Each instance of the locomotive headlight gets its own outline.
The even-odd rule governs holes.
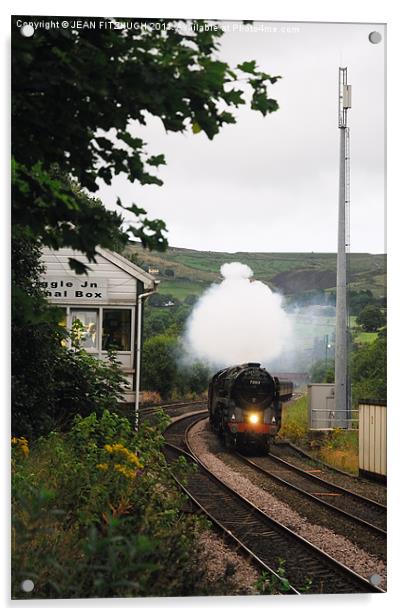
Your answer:
[[[256,424],[259,422],[259,418],[258,414],[253,413],[248,416],[248,419],[249,423]]]

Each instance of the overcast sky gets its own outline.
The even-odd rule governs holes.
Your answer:
[[[204,134],[167,134],[160,120],[152,117],[146,127],[135,127],[135,132],[147,142],[150,154],[165,153],[167,166],[160,168],[159,175],[164,181],[164,186],[137,187],[119,176],[110,187],[102,187],[99,194],[107,207],[114,207],[117,195],[127,202],[134,202],[147,210],[149,217],[165,219],[169,232],[169,245],[211,251],[314,252],[335,252],[337,241],[338,165],[339,134],[337,116],[338,66],[348,66],[348,81],[352,86],[352,108],[348,113],[351,132],[351,252],[385,253],[384,228],[384,115],[385,94],[384,53],[385,30],[381,25],[254,22],[277,28],[277,32],[228,32],[222,36],[219,57],[233,65],[245,60],[255,59],[262,70],[283,78],[271,88],[271,97],[278,100],[281,109],[265,118],[245,107],[237,112],[238,124],[226,126],[211,142]],[[376,45],[369,43],[368,34],[375,29],[383,35],[382,42]],[[231,30],[236,22],[224,22]]]

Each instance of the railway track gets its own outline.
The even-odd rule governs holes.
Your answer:
[[[161,409],[165,410],[171,417],[175,417],[178,414],[177,411],[181,412],[188,407],[192,408],[200,406],[206,407],[206,400],[197,400],[195,401],[181,402],[166,404],[152,406],[139,409],[140,421],[146,417],[150,417],[151,416]]]
[[[379,536],[386,537],[387,515],[387,509],[384,505],[348,490],[316,476],[272,454],[254,459],[236,452],[235,455],[246,464],[280,484],[287,486],[311,500],[319,503],[331,510],[335,511],[358,524],[368,529]]]
[[[288,441],[277,441],[271,446],[271,452],[280,458],[293,464],[315,476],[319,477],[339,487],[347,489],[367,498],[386,506],[387,495],[386,490],[386,486],[378,482],[355,475],[334,467],[315,457]]]
[[[212,519],[214,523],[237,541],[262,566],[276,576],[280,563],[285,563],[286,576],[290,585],[287,592],[294,594],[308,592],[317,594],[326,593],[378,593],[382,591],[310,543],[264,513],[217,478],[198,460],[190,454],[190,448],[188,442],[188,432],[192,425],[206,417],[206,413],[200,412],[178,419],[171,423],[166,432],[166,458],[171,463],[182,455],[192,462],[197,463],[196,471],[190,475],[186,486],[181,486],[201,509]]]

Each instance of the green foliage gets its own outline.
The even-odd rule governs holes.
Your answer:
[[[79,328],[78,323],[74,323],[72,348],[66,348],[68,333],[57,324],[62,312],[47,304],[39,283],[41,268],[39,260],[40,248],[37,241],[31,238],[28,231],[23,232],[18,226],[18,236],[12,247],[13,276],[12,281],[13,314],[12,331],[12,434],[19,436],[33,437],[44,434],[58,427],[68,428],[73,416],[78,413],[85,415],[94,411],[101,412],[106,408],[117,410],[123,389],[124,380],[119,366],[114,355],[110,354],[107,362],[100,361],[78,347]]]
[[[307,397],[308,396],[302,396],[291,402],[283,405],[282,414],[282,422],[280,434],[281,438],[286,438],[296,442],[300,441],[306,437],[308,429]]]
[[[319,360],[313,364],[311,370],[310,374],[310,378],[311,382],[316,383],[333,383],[335,378],[334,373],[334,360]]]
[[[150,306],[159,307],[166,307],[165,304],[171,304],[178,305],[178,301],[173,295],[169,294],[165,294],[158,292],[150,297],[148,302]]]
[[[280,436],[288,439],[309,450],[314,450],[314,457],[343,470],[352,473],[356,473],[358,469],[358,432],[355,430],[348,430],[336,429],[326,433],[319,433],[317,437],[311,440],[308,437],[308,403],[307,394],[290,403],[283,406],[282,425]],[[310,588],[309,580],[305,587],[309,590],[299,589],[302,592],[309,592]]]
[[[63,434],[54,432],[36,442],[27,457],[19,455],[18,446],[13,453],[13,475],[12,479],[13,515],[12,592],[13,598],[63,598],[173,596],[215,592],[213,587],[207,587],[198,559],[199,549],[198,538],[207,525],[199,518],[181,513],[186,498],[177,490],[162,452],[164,440],[161,431],[167,423],[167,417],[162,415],[160,424],[154,427],[144,424],[138,433],[134,434],[128,421],[115,414],[105,412],[100,418],[95,414],[83,419],[77,416],[71,433]],[[20,582],[30,578],[35,584],[34,591],[29,595],[21,590]],[[182,477],[190,473],[190,467],[183,461],[179,464]]]
[[[39,279],[42,269],[39,259],[40,253],[40,243],[32,237],[28,228],[13,227],[12,256],[12,369],[11,391],[12,395],[12,428],[14,434],[30,436],[34,433],[43,434],[52,427],[54,388],[52,378],[56,357],[65,334],[57,324],[60,313],[44,301],[43,293],[39,285]]]
[[[39,160],[30,167],[13,159],[12,176],[13,227],[28,228],[31,237],[54,249],[69,246],[86,253],[90,261],[95,261],[96,246],[112,249],[123,246],[129,236],[120,230],[123,218],[115,212],[106,210],[100,200],[91,197],[79,188],[55,165],[45,168],[45,163]],[[72,260],[71,265],[78,273],[83,273],[83,264],[76,260]]]
[[[328,253],[224,253],[194,250],[171,247],[169,252],[155,254],[144,251],[139,244],[129,245],[125,251],[125,255],[134,250],[141,255],[148,264],[156,266],[163,273],[167,267],[175,271],[175,278],[162,277],[160,291],[174,296],[182,301],[190,294],[200,296],[209,284],[220,281],[220,266],[228,260],[244,262],[252,268],[257,279],[262,280],[271,287],[283,290],[286,304],[308,305],[318,303],[329,306],[329,314],[335,314],[331,307],[336,305],[335,290],[331,287],[336,265],[336,254]],[[350,285],[349,297],[351,314],[356,316],[364,305],[373,303],[385,308],[386,280],[386,255],[352,254],[350,267],[355,279],[354,287]],[[324,287],[317,289],[321,280]],[[322,314],[326,315],[326,308],[322,308]]]
[[[374,298],[373,294],[369,289],[361,290],[349,289],[349,295],[348,297],[350,313],[353,315],[357,315],[367,306],[374,304],[376,301]]]
[[[142,385],[145,389],[158,391],[164,399],[168,398],[174,384],[176,373],[176,357],[177,341],[175,337],[164,334],[160,334],[146,340],[144,343],[142,359]]]
[[[366,305],[360,312],[357,317],[357,324],[361,326],[366,332],[375,332],[386,323],[386,319],[385,315],[379,307],[372,305]]]
[[[385,400],[387,396],[387,340],[384,330],[373,343],[362,345],[352,353],[351,362],[352,388],[353,406],[357,406],[357,401],[362,398],[379,399]]]
[[[184,395],[189,392],[193,393],[200,396],[207,388],[210,375],[210,371],[208,367],[198,360],[196,362],[179,369],[179,373],[177,376],[177,385],[183,393]]]
[[[279,564],[276,570],[277,575],[271,574],[267,571],[263,571],[256,583],[256,588],[259,594],[264,595],[283,594],[288,592],[291,587],[289,582],[286,577],[285,560],[279,558],[278,560]]]
[[[196,304],[198,300],[198,296],[194,294],[188,294],[184,299],[184,303],[188,305],[192,306]]]
[[[189,395],[201,395],[207,388],[210,373],[208,367],[201,362],[181,361],[181,357],[185,357],[185,352],[178,337],[178,331],[172,334],[172,327],[168,333],[157,334],[145,340],[143,352],[141,381],[144,389],[157,391],[165,399],[183,397]]]
[[[83,349],[76,349],[63,349],[60,353],[53,374],[53,378],[57,384],[55,405],[58,410],[56,418],[58,427],[66,428],[77,413],[84,415],[94,412],[101,413],[105,408],[115,412],[119,409],[119,405],[123,400],[123,394],[126,383],[121,367],[113,352],[108,351],[107,359],[103,361],[93,357]]]
[[[247,73],[247,81],[252,91],[250,106],[265,115],[276,110],[277,106],[266,90],[279,79],[260,71],[254,63],[245,63],[232,70],[228,64],[217,59],[222,29],[204,29],[204,22],[194,22],[195,28],[192,35],[179,32],[183,20],[152,20],[161,27],[124,29],[102,28],[105,18],[95,18],[101,25],[94,29],[37,30],[35,37],[28,38],[15,34],[12,39],[12,69],[13,91],[12,118],[13,142],[13,208],[14,224],[29,225],[43,243],[54,248],[63,245],[82,250],[92,259],[97,245],[109,248],[116,239],[126,241],[130,232],[149,248],[166,249],[165,224],[160,220],[149,220],[144,210],[136,204],[122,204],[118,197],[117,204],[137,217],[140,223],[123,233],[121,229],[122,216],[105,210],[99,203],[77,190],[70,179],[93,194],[103,180],[108,185],[121,173],[132,183],[162,185],[161,179],[155,175],[155,169],[166,162],[163,154],[150,155],[143,140],[133,135],[133,122],[145,124],[147,114],[160,118],[167,131],[182,132],[191,127],[195,133],[203,131],[211,140],[223,125],[235,122],[234,109],[246,103],[238,87],[240,77]]]

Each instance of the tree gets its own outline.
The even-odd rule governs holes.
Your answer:
[[[198,296],[194,294],[191,294],[187,295],[183,301],[184,301],[184,304],[192,306],[196,304],[198,300]]]
[[[325,360],[319,360],[313,364],[311,369],[310,378],[313,383],[334,383],[334,360],[326,362]]]
[[[168,329],[172,326],[175,320],[174,310],[163,310],[152,308],[147,305],[144,315],[144,322],[143,331],[144,341],[156,335],[166,333]]]
[[[376,301],[373,296],[372,292],[369,290],[361,290],[349,289],[349,303],[350,311],[352,315],[358,315],[365,307],[370,305],[374,305]]]
[[[360,312],[357,317],[357,324],[361,326],[365,331],[370,332],[374,332],[384,325],[385,325],[386,319],[384,313],[377,306],[369,305],[364,308]]]
[[[234,109],[247,103],[265,116],[278,108],[276,101],[269,96],[268,87],[279,79],[259,70],[254,61],[242,62],[235,69],[217,59],[221,30],[204,28],[204,22],[195,22],[192,32],[180,32],[181,20],[153,20],[155,27],[143,26],[133,19],[133,29],[103,28],[109,19],[95,18],[95,29],[37,29],[33,37],[22,37],[16,21],[33,21],[30,17],[17,16],[12,21],[12,171],[13,312],[13,357],[14,407],[23,412],[31,390],[37,389],[31,399],[30,414],[40,419],[50,389],[59,386],[51,378],[53,353],[62,352],[59,347],[60,330],[55,312],[50,312],[44,298],[32,291],[37,277],[41,244],[56,249],[66,246],[85,253],[91,262],[95,261],[97,246],[114,250],[123,247],[131,237],[139,239],[144,247],[161,250],[167,248],[166,229],[163,220],[149,220],[144,210],[136,204],[125,204],[118,198],[119,213],[107,210],[94,195],[102,181],[109,185],[117,174],[142,185],[162,185],[155,169],[165,164],[164,154],[149,154],[144,141],[136,136],[136,123],[145,124],[148,114],[160,118],[167,131],[182,132],[191,129],[193,133],[203,132],[212,140],[222,126],[235,122]],[[77,273],[84,273],[87,268],[77,260],[70,258],[70,265]],[[136,222],[123,230],[123,221],[128,212],[136,216]],[[24,269],[18,261],[23,253],[31,265]],[[240,78],[248,87],[248,95],[239,87]],[[35,350],[36,355],[29,352],[30,343]]]
[[[135,204],[123,204],[118,197],[117,205],[138,216],[138,223],[122,231],[123,216],[105,209],[99,201],[90,198],[78,188],[95,193],[101,180],[110,185],[113,177],[122,174],[134,183],[162,185],[154,170],[166,162],[163,154],[150,155],[143,140],[136,136],[135,122],[145,125],[147,113],[160,118],[167,131],[183,132],[191,128],[194,133],[203,132],[212,140],[223,125],[235,123],[234,110],[248,100],[240,86],[240,78],[249,85],[249,106],[265,115],[278,109],[278,103],[268,95],[268,87],[279,79],[257,69],[255,61],[245,61],[233,68],[216,58],[222,31],[219,25],[212,29],[202,21],[192,22],[192,31],[182,31],[183,20],[152,20],[132,21],[132,29],[106,28],[107,18],[94,18],[95,29],[62,29],[36,30],[33,37],[22,37],[13,17],[12,59],[13,203],[13,223],[27,227],[42,243],[55,249],[65,245],[85,252],[94,261],[97,245],[112,249],[117,240],[127,241],[130,234],[150,248],[165,249],[167,245],[164,221],[147,219],[145,210]],[[70,265],[77,269],[80,265],[73,258]],[[19,17],[20,21],[30,21],[29,17]]]
[[[386,399],[387,393],[387,338],[384,331],[373,343],[361,345],[352,355],[351,362],[352,389],[354,407],[357,403],[358,399],[363,398]]]
[[[163,399],[167,399],[175,383],[176,371],[176,357],[177,341],[175,337],[164,334],[160,334],[145,341],[143,350],[142,363],[142,388],[155,391],[160,393]]]
[[[198,395],[200,395],[207,390],[209,381],[210,371],[208,367],[198,360],[183,370],[183,375],[182,379],[184,383],[185,393],[189,392]]]

